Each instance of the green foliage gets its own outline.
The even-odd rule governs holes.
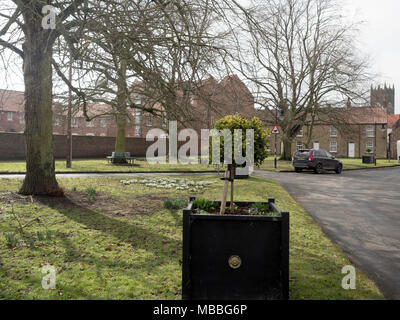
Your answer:
[[[26,238],[28,239],[25,239],[25,242],[28,244],[29,248],[33,249],[35,244],[35,243],[34,239],[30,238]]]
[[[205,199],[195,199],[193,204],[195,208],[209,212],[207,211],[214,209],[215,209],[219,206],[216,202]]]
[[[71,190],[72,192],[76,192],[77,191],[77,187],[75,185]]]
[[[259,203],[253,203],[249,211],[251,215],[270,216],[280,216],[280,214],[275,212],[272,212],[271,213],[269,204]]]
[[[165,200],[163,204],[163,207],[169,210],[174,210],[181,209],[187,206],[188,204],[189,203],[185,200],[181,199],[169,200],[170,199],[166,200]]]
[[[371,153],[372,151],[372,149],[371,148],[366,148],[365,150],[367,153]]]
[[[46,235],[46,239],[47,241],[51,241],[52,239],[52,234],[51,230],[47,230]]]
[[[221,131],[225,129],[229,129],[232,135],[232,158],[234,161],[234,131],[238,129],[243,130],[242,135],[242,155],[245,156],[246,154],[246,130],[253,129],[254,131],[254,165],[258,166],[262,164],[264,160],[268,157],[268,153],[267,149],[268,145],[268,139],[269,131],[266,129],[264,129],[262,121],[256,117],[249,119],[244,118],[239,115],[229,115],[215,122],[215,129]],[[224,137],[220,137],[220,160],[222,164],[224,160]],[[210,137],[210,150],[212,145],[212,140]],[[212,160],[212,152],[210,152],[210,160]]]
[[[6,233],[5,236],[7,244],[8,247],[11,248],[15,247],[18,244],[19,240],[14,233]]]
[[[44,241],[45,239],[44,233],[40,231],[37,232],[37,237],[39,241]]]
[[[88,194],[88,200],[91,201],[97,200],[96,199],[96,190],[93,188],[90,187],[86,189],[86,190]]]

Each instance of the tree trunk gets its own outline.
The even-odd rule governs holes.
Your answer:
[[[119,71],[118,85],[117,102],[118,100],[116,121],[117,127],[117,132],[115,146],[115,152],[126,152],[126,137],[127,111],[127,97],[125,89],[126,87],[126,61],[122,60]],[[118,163],[126,163],[126,159],[118,159]]]
[[[116,123],[117,121],[117,132],[115,146],[115,152],[125,152],[126,150],[126,144],[125,133],[127,120],[126,118],[126,114],[127,113],[123,114],[118,113]]]
[[[25,87],[25,118],[26,126],[25,130],[26,148],[26,166],[27,172],[22,186],[19,192],[26,195],[40,195],[63,196],[63,191],[58,185],[55,176],[55,166],[53,150],[52,105],[52,66],[51,62],[52,54],[52,43],[47,43],[47,37],[41,27],[41,21],[33,11],[31,19],[26,19],[26,28],[24,48],[24,67],[23,67]]]
[[[289,162],[292,158],[292,152],[291,148],[292,146],[292,142],[291,140],[287,138],[283,138],[283,151],[281,156],[281,160],[289,160]]]

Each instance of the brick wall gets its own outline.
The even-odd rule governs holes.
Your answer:
[[[97,158],[104,158],[109,155],[114,151],[115,137],[85,136],[72,136],[73,143],[72,156],[74,159]],[[0,133],[0,161],[15,160],[25,160],[25,139],[24,134],[18,133]],[[126,151],[132,153],[130,154],[136,157],[145,157],[147,148],[155,142],[147,142],[145,138],[126,138]],[[66,135],[54,135],[54,155],[56,159],[65,159],[66,155]],[[186,142],[178,142],[178,148],[183,144]],[[199,153],[200,151],[200,141],[199,143]],[[167,152],[168,150],[168,142],[167,144]]]
[[[72,152],[73,158],[102,158],[112,154],[110,153],[114,151],[115,137],[83,136],[72,136],[73,144],[72,142],[73,148]],[[25,138],[23,134],[17,133],[0,133],[0,160],[25,160]],[[126,138],[126,151],[137,157],[145,157],[147,148],[154,142],[146,142],[146,138]],[[62,135],[54,135],[54,154],[55,158],[65,158],[66,154],[66,136]]]

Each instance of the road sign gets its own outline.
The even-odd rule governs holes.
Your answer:
[[[278,126],[279,125],[275,125],[272,131],[271,130],[271,134],[277,135],[281,134],[280,133]]]

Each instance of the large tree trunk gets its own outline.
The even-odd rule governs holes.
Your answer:
[[[20,191],[21,194],[38,195],[63,196],[63,191],[58,185],[55,176],[55,167],[53,150],[52,105],[52,43],[48,43],[45,35],[45,31],[41,29],[41,18],[36,16],[35,12],[31,13],[27,12],[26,27],[24,50],[24,64],[25,100],[25,115],[26,127],[25,131],[26,145],[26,165],[27,173]]]
[[[118,86],[117,100],[118,102],[116,120],[117,128],[117,132],[115,146],[115,152],[126,152],[126,136],[125,138],[126,133],[127,115],[127,100],[128,98],[125,91],[126,85],[126,62],[122,59],[121,66],[119,71]],[[117,161],[120,163],[126,163],[126,160],[122,159]]]
[[[283,138],[283,151],[281,156],[281,160],[289,160],[289,162],[292,158],[292,140],[288,138]]]
[[[126,142],[125,135],[127,119],[126,118],[126,113],[118,113],[116,118],[117,128],[117,132],[115,146],[115,152],[125,152],[126,150]]]

